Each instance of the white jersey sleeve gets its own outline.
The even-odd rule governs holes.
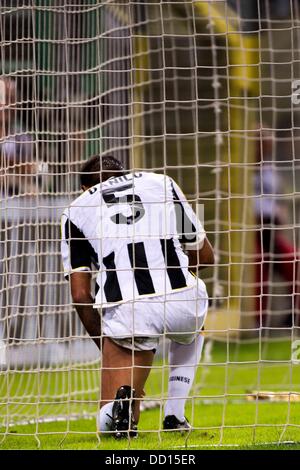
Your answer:
[[[183,244],[185,249],[197,250],[202,248],[206,237],[206,233],[200,219],[188,202],[183,192],[174,180],[170,178],[175,206],[176,210],[177,230],[180,242]]]
[[[64,275],[67,279],[71,273],[79,271],[91,271],[91,267],[93,260],[93,255],[89,241],[85,237],[83,233],[71,219],[69,214],[65,212],[62,216],[61,221],[61,251],[64,270]]]

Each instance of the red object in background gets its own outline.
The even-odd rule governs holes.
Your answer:
[[[289,293],[294,295],[294,318],[289,326],[295,325],[300,326],[300,303],[299,274],[299,258],[297,252],[291,242],[283,236],[280,229],[276,228],[265,228],[261,231],[257,232],[256,245],[257,258],[256,269],[256,302],[257,322],[258,326],[266,326],[268,315],[268,305],[269,281],[270,269],[280,275],[288,285]]]

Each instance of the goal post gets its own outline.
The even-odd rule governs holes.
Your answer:
[[[245,274],[243,268],[243,246],[251,247],[254,254],[254,241],[249,232],[244,231],[244,222],[240,219],[246,215],[251,227],[252,209],[247,198],[252,196],[253,162],[255,150],[251,138],[251,132],[255,133],[256,117],[250,99],[258,96],[258,44],[257,35],[253,33],[245,34],[237,24],[237,17],[233,18],[236,24],[225,16],[227,8],[220,2],[194,2],[194,6],[183,6],[178,3],[174,6],[175,15],[186,20],[186,24],[182,26],[179,34],[191,37],[191,45],[195,42],[193,29],[201,28],[202,18],[209,18],[208,33],[220,41],[224,41],[228,47],[227,63],[228,69],[228,123],[224,125],[224,117],[220,120],[217,116],[220,111],[220,102],[218,88],[221,84],[218,75],[218,60],[216,56],[217,43],[212,43],[212,67],[215,67],[215,74],[212,78],[212,87],[215,91],[214,102],[215,121],[219,121],[220,128],[211,130],[212,142],[220,159],[216,169],[220,174],[218,190],[222,200],[215,203],[221,205],[220,216],[223,222],[223,236],[219,235],[222,253],[230,252],[229,246],[238,247],[227,260],[223,259],[230,267],[223,280],[226,284],[227,297],[222,308],[212,309],[208,317],[206,328],[213,335],[218,334],[225,335],[232,329],[231,335],[240,335],[241,298],[247,298],[247,308],[253,311],[253,290],[248,289],[248,295],[242,290],[240,281]],[[151,123],[144,123],[142,99],[143,95],[158,94],[151,80],[151,69],[155,67],[155,50],[151,50],[155,35],[163,32],[167,37],[175,31],[174,24],[166,20],[166,26],[154,25],[148,37],[141,27],[134,30],[136,36],[133,43],[135,61],[133,65],[136,73],[133,85],[134,92],[134,106],[133,138],[136,143],[132,146],[133,168],[146,168],[152,164],[153,156],[148,158],[147,141],[141,138],[142,133]],[[177,136],[176,147],[180,147],[181,157],[189,162],[187,166],[196,163],[196,179],[186,171],[181,183],[187,192],[193,195],[193,204],[200,203],[198,188],[201,183],[201,173],[211,171],[201,167],[201,140],[195,135],[193,148],[185,143],[183,134]],[[172,146],[167,137],[158,152],[160,156],[154,156],[158,166],[165,167],[163,145],[169,148],[172,155]],[[149,18],[155,18],[161,11],[161,6],[152,4],[144,14]],[[173,157],[168,155],[168,162],[173,172],[178,164],[178,151]],[[254,274],[252,269],[247,270],[247,285],[254,283]],[[245,166],[239,165],[242,153]],[[191,53],[190,68],[194,57]]]
[[[259,95],[259,70],[258,37],[256,33],[245,33],[241,24],[233,13],[225,2],[195,2],[195,8],[202,18],[210,18],[209,33],[216,37],[225,37],[227,50],[228,82],[228,118],[227,127],[222,137],[216,134],[216,146],[221,146],[222,158],[220,188],[223,198],[221,212],[223,224],[222,230],[225,234],[220,241],[220,248],[225,255],[224,262],[228,261],[229,269],[226,275],[228,300],[223,307],[211,312],[207,320],[207,325],[213,336],[220,330],[222,335],[230,335],[239,336],[245,323],[241,319],[242,309],[254,310],[253,299],[253,286],[246,294],[245,285],[254,285],[254,273],[248,258],[248,268],[246,274],[244,267],[247,261],[244,257],[245,246],[249,256],[255,251],[253,233],[245,231],[245,220],[248,227],[254,226],[252,202],[253,190],[253,168],[255,149],[250,140],[257,120],[257,113],[251,101]],[[240,165],[240,161],[244,161],[245,165]],[[218,76],[214,78],[218,83]],[[216,112],[220,111],[216,106]],[[216,63],[216,74],[218,73]]]
[[[64,278],[60,250],[60,218],[63,211],[80,194],[79,173],[81,164],[93,154],[114,155],[131,171],[152,171],[174,177],[193,207],[204,205],[204,226],[215,250],[216,265],[203,271],[210,302],[204,333],[204,349],[187,405],[187,415],[192,426],[192,432],[180,440],[162,431],[163,408],[167,397],[168,379],[167,341],[162,338],[146,388],[140,432],[147,439],[172,447],[240,446],[299,441],[299,261],[299,103],[294,81],[300,79],[300,8],[291,1],[288,9],[279,0],[271,11],[267,1],[257,0],[256,10],[250,11],[250,1],[238,0],[71,1],[39,0],[24,2],[2,0],[0,7],[0,35],[2,58],[0,87],[0,444],[6,447],[15,434],[34,437],[45,446],[53,436],[79,438],[83,433],[89,444],[98,443],[95,415],[98,411],[101,362],[99,352],[80,322],[72,303],[69,282]],[[277,208],[281,217],[265,216],[265,204]],[[283,185],[275,183],[277,172],[282,177]]]

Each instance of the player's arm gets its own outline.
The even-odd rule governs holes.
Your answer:
[[[189,269],[196,274],[200,270],[210,265],[214,264],[215,260],[214,259],[214,251],[209,241],[206,237],[203,242],[203,246],[199,249],[195,250],[190,249],[186,252],[188,256],[189,260]]]
[[[101,332],[100,317],[97,311],[93,307],[93,298],[91,294],[91,274],[88,272],[79,272],[73,272],[70,276],[71,293],[74,305],[81,321],[89,334],[99,349],[100,349],[100,336]]]
[[[70,286],[73,303],[82,323],[97,346],[100,350],[100,340],[101,328],[100,317],[97,311],[93,307],[93,298],[91,292],[91,265],[92,261],[90,244],[79,229],[74,224],[67,215],[63,215],[61,227],[62,231],[61,251],[65,274],[65,277],[70,280]]]

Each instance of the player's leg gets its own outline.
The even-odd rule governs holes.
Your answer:
[[[199,280],[198,286],[192,289],[174,294],[166,301],[166,320],[168,336],[171,340],[169,355],[169,374],[168,397],[165,406],[165,410],[164,429],[179,429],[190,428],[185,418],[185,405],[194,381],[195,374],[200,360],[203,347],[204,338],[201,332],[207,312],[208,304],[208,298],[206,288],[203,282]]]
[[[179,429],[190,428],[185,418],[185,405],[194,381],[195,375],[201,356],[204,340],[204,336],[199,333],[191,344],[180,344],[174,341],[171,341],[169,353],[169,368],[170,366],[168,389],[168,399],[166,402],[164,412],[165,417],[164,422],[164,429]]]
[[[103,343],[102,358],[101,389],[101,407],[99,415],[98,426],[100,431],[114,430],[113,416],[117,406],[116,399],[125,398],[124,404],[128,407],[129,403],[134,403],[132,409],[134,422],[138,423],[140,411],[140,404],[145,384],[151,369],[154,353],[152,350],[138,351],[131,350],[120,346],[109,338],[104,338]],[[132,402],[132,398],[133,389],[136,400]]]
[[[143,394],[144,387],[152,366],[154,355],[153,350],[135,351],[122,347],[109,338],[104,338],[103,343],[102,375],[101,380],[101,405],[105,404],[108,400],[113,400],[117,389],[123,385],[130,385],[135,391],[135,397],[141,399]],[[139,407],[140,400],[135,401],[135,415],[136,421],[138,421]]]

